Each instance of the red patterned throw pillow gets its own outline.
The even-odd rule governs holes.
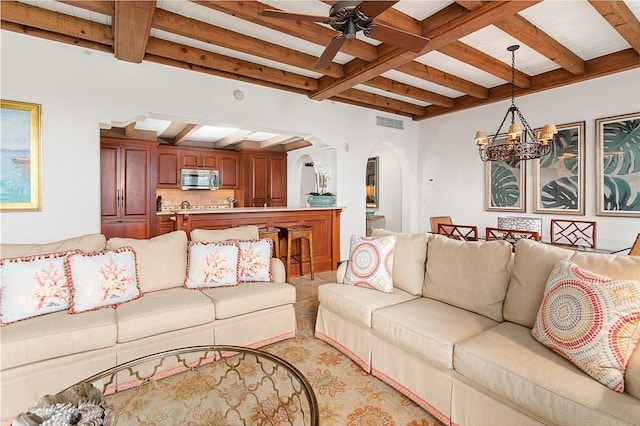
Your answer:
[[[556,263],[547,281],[543,298],[532,332],[533,336],[543,344],[566,358],[582,370],[614,391],[624,392],[624,373],[633,351],[640,340],[640,281],[616,280],[583,270],[569,260],[563,259]]]
[[[115,307],[122,303],[136,299],[142,296],[139,286],[136,256],[134,249],[130,247],[123,247],[118,249],[95,252],[85,252],[68,255],[65,265],[67,276],[71,284],[72,297],[69,312],[73,314],[108,307]]]
[[[392,278],[394,251],[396,239],[396,235],[389,235],[377,237],[352,237],[349,261],[344,280],[345,284],[369,288],[388,293],[394,293]]]
[[[208,243],[191,241],[188,247],[187,274],[184,285],[187,288],[198,289],[233,286],[238,285],[239,245],[235,242]]]

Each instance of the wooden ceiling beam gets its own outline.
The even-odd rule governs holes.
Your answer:
[[[516,89],[515,96],[522,96],[609,75],[623,71],[640,68],[640,55],[633,48],[592,59],[585,62],[585,72],[577,76],[562,68],[532,76],[532,85],[527,89]],[[511,84],[505,84],[490,89],[490,99],[478,99],[467,96],[454,99],[455,105],[451,108],[444,108],[437,106],[431,106],[425,107],[426,113],[420,117],[416,116],[414,120],[421,120],[476,107],[492,103],[496,101],[509,99],[511,95]]]
[[[113,53],[113,46],[86,40],[80,39],[76,37],[66,35],[31,27],[2,20],[1,25],[1,29],[14,32],[45,39],[72,45],[103,52]]]
[[[232,74],[242,75],[257,80],[263,80],[285,86],[307,90],[317,90],[317,80],[300,75],[237,59],[196,48],[151,37],[147,46],[147,53],[153,55],[217,70]]]
[[[215,148],[222,148],[240,142],[245,139],[245,137],[254,132],[252,131],[242,130],[238,130],[215,142]]]
[[[420,101],[445,107],[452,107],[454,103],[451,98],[435,93],[413,86],[384,77],[379,76],[365,82],[364,85],[372,87],[396,94],[412,98]]]
[[[480,99],[486,99],[489,95],[488,89],[482,86],[432,67],[416,61],[412,61],[397,68],[398,71],[435,83],[453,90],[461,92]]]
[[[113,19],[114,48],[115,58],[134,63],[141,63],[143,59],[147,42],[149,38],[152,18],[156,9],[155,2],[141,1],[116,1]]]
[[[583,60],[577,55],[522,17],[518,15],[513,15],[498,21],[493,24],[501,30],[512,36],[551,60],[563,68],[574,74],[582,74],[585,70],[585,65]]]
[[[626,4],[622,1],[607,1],[597,0],[599,1],[590,0],[589,2],[594,9],[629,43],[634,50],[640,53],[640,22]]]
[[[420,115],[424,114],[424,107],[368,92],[356,89],[350,89],[336,95],[336,98],[342,99],[346,99],[360,103],[362,105],[367,105],[369,108],[374,107],[384,108],[388,111],[393,111],[397,114],[402,114],[412,116]]]
[[[314,67],[317,60],[315,56],[285,48],[281,46],[241,34],[170,12],[161,9],[157,9],[152,22],[152,27],[185,37],[220,46],[233,50],[249,54],[315,72]],[[342,65],[334,64],[323,70],[324,74],[334,77],[341,77],[343,73]]]
[[[176,146],[180,145],[189,140],[189,137],[198,131],[203,125],[190,124],[186,124],[183,128],[172,140],[172,144]]]
[[[260,15],[260,11],[264,9],[273,9],[272,7],[256,1],[203,1],[191,0],[195,3],[263,26],[317,44],[324,46],[328,44],[335,36],[337,32],[324,26],[310,22],[264,17]],[[375,46],[360,40],[355,39],[346,41],[340,51],[344,53],[369,62],[377,59],[377,52]]]
[[[511,75],[512,71],[511,66],[489,55],[459,41],[456,41],[438,49],[439,52],[482,70],[506,81],[511,81]],[[515,84],[517,87],[526,88],[530,86],[531,82],[530,76],[516,69],[515,72]]]
[[[113,46],[113,37],[112,28],[106,25],[95,23],[89,21],[37,7],[13,1],[0,1],[0,14],[2,21],[6,21],[76,38],[82,40],[86,40],[105,45]]]
[[[398,67],[422,55],[442,47],[482,28],[508,16],[515,14],[519,11],[539,2],[537,1],[497,1],[484,4],[482,7],[459,16],[436,28],[429,33],[424,35],[431,40],[420,52],[408,52],[401,49],[395,49],[383,55],[376,61],[354,69],[345,67],[345,76],[327,85],[321,85],[322,89],[310,95],[311,100],[324,100],[352,87],[362,83],[382,73]]]

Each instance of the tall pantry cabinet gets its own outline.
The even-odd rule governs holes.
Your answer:
[[[101,195],[101,231],[108,239],[114,236],[145,239],[150,237],[152,226],[154,222],[152,215],[155,211],[154,200],[155,194],[153,180],[153,168],[156,142],[137,141],[102,138],[100,155]]]

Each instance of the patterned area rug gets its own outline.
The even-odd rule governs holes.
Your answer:
[[[320,410],[320,426],[438,426],[442,424],[410,400],[383,382],[365,372],[347,357],[326,343],[313,337],[313,332],[318,303],[316,299],[295,303],[298,325],[298,337],[260,348],[281,357],[290,362],[304,374],[311,384],[317,397]]]

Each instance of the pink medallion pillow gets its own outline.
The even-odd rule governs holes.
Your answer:
[[[239,278],[240,282],[270,282],[272,278],[271,271],[271,255],[273,251],[273,241],[270,239],[262,239],[258,240],[237,240],[240,249],[239,272]]]
[[[68,255],[65,266],[68,278],[71,284],[71,300],[69,312],[73,314],[91,310],[95,310],[105,307],[114,307],[125,302],[136,299],[142,296],[139,286],[136,255],[134,249],[130,247],[124,247],[111,251],[85,252]]]
[[[585,372],[614,391],[624,392],[624,376],[627,365],[635,347],[640,340],[640,281],[616,280],[583,270],[567,259],[561,259],[555,265],[547,281],[542,302],[531,334],[543,344],[566,358]]]
[[[208,243],[191,241],[188,246],[187,267],[187,273],[184,284],[185,288],[199,289],[216,287],[233,286],[238,285],[239,247],[237,243],[233,242],[215,243]]]
[[[394,293],[392,277],[394,256],[394,250],[396,239],[396,235],[388,235],[376,237],[360,237],[352,236],[349,260],[344,280],[345,284],[373,289],[388,293]]]
[[[65,258],[70,254],[80,252],[76,250],[62,252],[42,254],[24,257],[6,258],[0,260],[0,278],[1,288],[0,299],[1,303],[0,324],[3,326],[13,322],[53,312],[69,309],[70,291],[65,272]]]

